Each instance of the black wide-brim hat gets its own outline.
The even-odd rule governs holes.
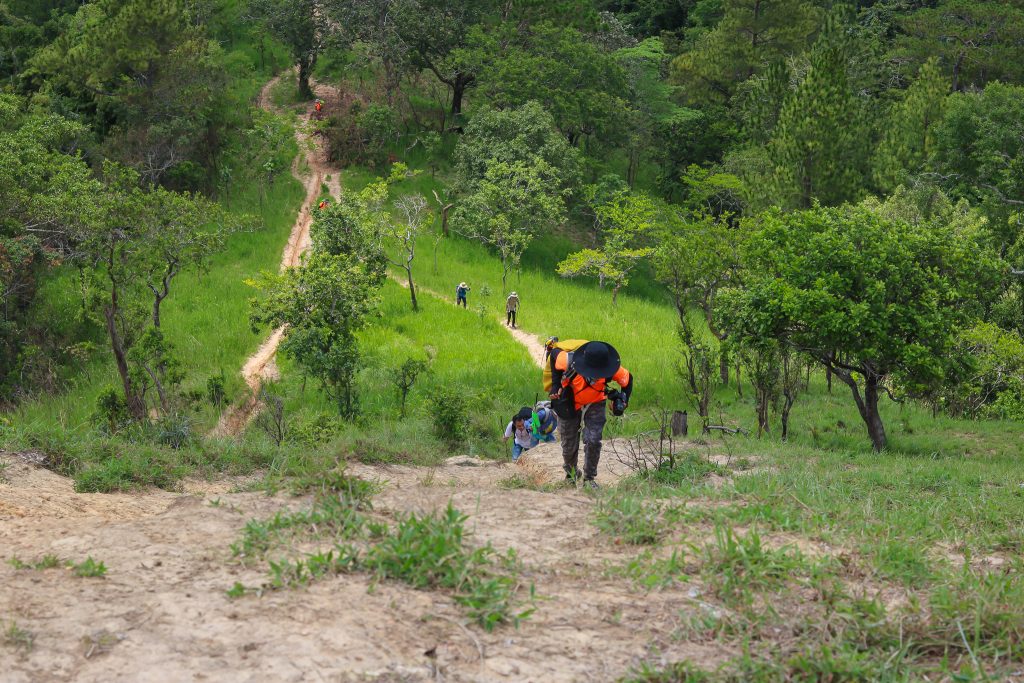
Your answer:
[[[573,355],[573,364],[576,371],[587,380],[593,380],[599,378],[608,378],[615,374],[621,366],[620,356],[617,350],[608,343],[597,341],[591,341],[577,348]]]

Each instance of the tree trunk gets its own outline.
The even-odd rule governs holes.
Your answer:
[[[740,360],[738,356],[735,368],[737,396],[742,399],[743,393],[741,376],[741,372],[742,364]]]
[[[864,393],[862,397],[857,383],[848,372],[836,371],[836,375],[850,387],[859,412],[866,426],[875,452],[880,452],[886,448],[887,442],[884,426],[878,410],[878,379],[872,374],[865,373]]]
[[[781,438],[784,442],[788,440],[788,429],[790,412],[794,401],[791,396],[785,396],[783,402],[781,413]]]
[[[833,375],[831,367],[826,366],[826,372],[827,390],[830,395],[832,392],[832,379]]]
[[[418,305],[415,288],[411,271],[411,267],[406,267],[405,269],[407,273],[408,287],[410,292],[412,308],[414,311],[418,311]],[[404,413],[404,406],[403,411]]]
[[[144,420],[147,415],[145,403],[135,390],[129,371],[126,354],[121,337],[117,330],[116,320],[117,312],[117,290],[113,288],[111,296],[111,304],[103,309],[117,369],[122,381],[126,404],[129,413],[135,420]]]
[[[310,78],[310,74],[315,63],[315,56],[303,56],[298,59],[299,74],[298,72],[298,84],[299,96],[304,99],[311,99],[313,95],[309,82]]]
[[[720,378],[722,385],[727,386],[729,383],[729,376],[730,374],[728,354],[723,351],[720,354]]]
[[[864,417],[872,443],[875,452],[881,452],[887,447],[887,440],[884,427],[878,409],[878,390],[877,381],[874,377],[866,378],[864,393],[864,406],[866,411]]]
[[[456,123],[459,123],[458,118],[462,112],[463,101],[466,89],[475,78],[471,75],[460,73],[456,74],[452,84],[452,93],[451,114]],[[457,126],[455,130],[461,132],[461,126]]]
[[[621,286],[617,285],[612,288],[613,297],[612,302],[613,307],[617,307],[617,295],[620,288],[620,287]]]

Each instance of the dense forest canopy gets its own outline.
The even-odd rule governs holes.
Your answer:
[[[373,85],[320,125],[333,158],[376,165],[394,159],[395,144],[422,149],[455,169],[443,217],[457,233],[491,246],[503,261],[502,285],[537,236],[567,231],[584,247],[557,267],[563,277],[594,276],[617,295],[640,265],[659,277],[687,329],[689,311],[698,311],[715,339],[712,349],[692,337],[685,354],[710,353],[724,383],[751,334],[812,358],[850,384],[877,449],[886,445],[876,412],[859,397],[866,388],[963,412],[960,394],[977,392],[991,398],[968,412],[1024,413],[1020,382],[997,380],[983,372],[976,330],[1018,339],[1024,331],[1024,233],[1024,60],[1024,1],[886,0],[843,3],[821,0],[264,0],[49,0],[0,2],[0,182],[4,296],[0,384],[8,401],[40,389],[40,378],[29,371],[40,354],[61,354],[106,328],[133,416],[145,415],[145,387],[155,383],[162,402],[172,350],[159,339],[159,319],[143,325],[150,291],[159,306],[176,272],[205,267],[205,253],[251,219],[230,219],[208,208],[242,177],[272,184],[287,131],[251,105],[252,90],[238,86],[276,50],[296,65],[299,97],[312,98],[311,80],[327,59],[331,70],[373,75]],[[829,291],[825,281],[843,272],[838,262],[783,261],[787,240],[800,233],[836,251],[869,242],[879,253],[861,267],[847,262],[856,289],[881,293],[866,309],[840,287],[827,303],[797,307],[790,298]],[[82,294],[82,326],[73,333],[49,331],[31,316],[38,284],[61,269],[76,268],[85,282],[109,281]],[[901,300],[886,295],[898,274],[912,239],[877,240],[867,226],[884,234],[943,235],[940,245],[923,242],[915,267],[942,279],[920,289],[938,309],[957,308],[955,317],[916,311],[890,331]],[[149,207],[179,201],[178,251],[152,238],[161,225]],[[856,325],[879,324],[879,337],[866,347],[827,328],[846,316]],[[83,212],[76,200],[86,190],[113,203]],[[149,277],[158,266],[171,275],[156,288]],[[117,226],[108,206],[123,207],[125,226]],[[965,251],[987,267],[963,267]],[[685,384],[699,395],[700,378],[691,373]]]

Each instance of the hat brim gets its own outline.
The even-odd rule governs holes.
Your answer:
[[[587,380],[591,380],[610,377],[616,373],[621,366],[621,359],[617,350],[609,344],[602,342],[608,349],[609,354],[607,363],[600,366],[594,366],[586,364],[585,359],[585,351],[589,345],[596,342],[588,342],[575,350],[574,355],[574,365],[576,372]]]

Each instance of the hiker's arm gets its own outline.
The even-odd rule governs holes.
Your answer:
[[[634,382],[633,378],[629,372],[624,367],[620,367],[618,371],[613,375],[612,380],[620,386],[626,402],[628,404],[633,390]]]
[[[549,361],[551,365],[552,373],[551,396],[553,397],[557,395],[561,387],[564,374],[564,370],[558,369],[556,360],[561,351],[553,350],[549,356]]]
[[[505,431],[503,438],[503,442],[507,442],[512,436],[513,430],[513,423],[510,422]]]

